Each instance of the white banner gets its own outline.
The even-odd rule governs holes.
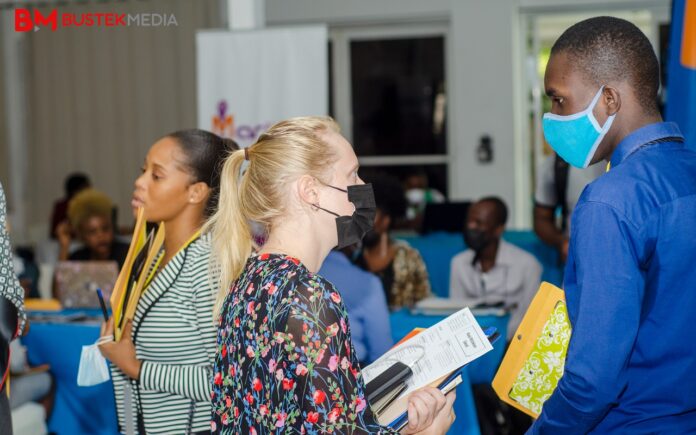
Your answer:
[[[290,117],[312,115],[327,115],[328,85],[327,30],[325,26],[305,26],[300,27],[246,31],[205,31],[197,33],[197,71],[198,127],[226,137],[231,137],[244,147],[251,145],[261,133],[274,123]]]

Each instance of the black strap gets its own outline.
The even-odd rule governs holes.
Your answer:
[[[556,197],[556,201],[555,208],[560,207],[562,216],[562,230],[565,231],[568,212],[567,199],[567,193],[569,174],[569,164],[556,153],[554,163],[554,186]]]

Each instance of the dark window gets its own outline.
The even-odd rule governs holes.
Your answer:
[[[352,41],[350,45],[352,98],[353,141],[357,156],[373,156],[438,154],[442,155],[447,153],[446,138],[444,37],[421,37],[415,38]]]

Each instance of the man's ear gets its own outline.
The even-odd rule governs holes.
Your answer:
[[[602,92],[602,98],[607,108],[606,115],[609,116],[615,115],[621,108],[621,99],[620,94],[616,88],[609,86],[605,86]]]
[[[207,201],[210,191],[210,187],[204,182],[196,182],[188,187],[188,202],[192,204],[199,204],[203,202]]]
[[[298,179],[297,184],[297,191],[298,195],[303,202],[307,204],[315,205],[315,204],[319,205],[319,198],[317,182],[315,178],[311,176],[307,175],[303,175]]]
[[[499,239],[501,239],[504,233],[505,229],[505,225],[499,225],[495,230],[495,236]]]

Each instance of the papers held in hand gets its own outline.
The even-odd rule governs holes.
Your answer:
[[[393,348],[372,364],[363,369],[362,374],[367,385],[376,380],[387,370],[391,369],[397,361],[410,368],[413,374],[405,380],[405,387],[394,381],[389,391],[383,391],[380,399],[375,402],[367,400],[373,408],[382,406],[378,418],[381,424],[393,425],[400,422],[407,409],[407,395],[411,392],[426,386],[433,386],[441,389],[454,387],[462,380],[457,378],[462,367],[491,350],[492,346],[486,334],[480,327],[467,307],[448,317],[430,328],[410,337]],[[391,399],[390,403],[380,402],[388,397]],[[376,391],[376,387],[370,387],[369,391]],[[490,334],[496,331],[491,327]]]

